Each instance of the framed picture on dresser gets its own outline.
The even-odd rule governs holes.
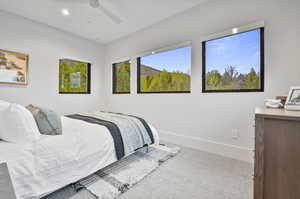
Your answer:
[[[296,87],[291,87],[287,99],[285,106],[286,111],[287,110],[291,110],[300,111],[300,86]]]

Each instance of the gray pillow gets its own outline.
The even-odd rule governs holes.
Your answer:
[[[32,114],[36,122],[38,127],[41,134],[48,135],[61,135],[62,133],[62,129],[61,118],[54,112],[50,110],[44,109],[31,105],[30,105],[26,107]]]

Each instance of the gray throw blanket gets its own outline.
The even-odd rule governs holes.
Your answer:
[[[134,116],[117,113],[106,112],[96,111],[98,112],[79,114],[72,115],[66,116],[70,118],[81,120],[90,123],[97,124],[105,126],[110,132],[113,138],[116,151],[117,158],[120,159],[125,156],[130,155],[138,149],[149,145],[154,143],[153,135],[151,129],[145,120],[141,118]]]

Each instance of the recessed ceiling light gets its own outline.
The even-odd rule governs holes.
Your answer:
[[[152,53],[151,51],[151,54],[155,54],[154,50]]]
[[[69,16],[70,14],[69,10],[67,9],[62,9],[61,12],[64,16]]]
[[[233,28],[232,30],[232,34],[237,34],[238,32],[238,28]]]

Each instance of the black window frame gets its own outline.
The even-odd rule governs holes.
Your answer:
[[[259,27],[261,28],[256,28],[249,30],[241,32],[235,34],[231,34],[226,36],[221,37],[208,40],[202,42],[202,93],[219,93],[238,92],[264,92],[264,79],[265,73],[264,75],[265,62],[264,64],[265,60],[264,54],[265,56],[264,49],[264,27]],[[224,38],[235,35],[240,34],[247,32],[254,31],[252,30],[257,30],[260,29],[260,82],[261,88],[257,89],[238,89],[218,90],[206,90],[206,46],[206,42],[218,39]]]
[[[191,74],[190,77],[190,90],[188,91],[157,91],[145,92],[141,91],[141,80],[140,76],[141,72],[141,58],[142,56],[138,57],[137,58],[137,89],[137,93],[140,94],[170,94],[187,93],[191,93]],[[191,46],[192,45],[187,45],[185,46],[181,46],[171,49],[163,51],[160,52],[162,52],[169,51],[177,49]],[[158,53],[160,53],[159,51]]]
[[[117,62],[112,64],[112,93],[115,94],[131,94],[131,86],[130,87],[130,90],[127,92],[119,92],[115,90],[117,90],[116,73],[116,65],[119,64],[123,63],[124,62],[129,62],[130,64],[130,79],[131,77],[131,67],[130,58],[129,60],[121,61],[122,62]],[[131,85],[131,79],[130,80],[130,85]]]

